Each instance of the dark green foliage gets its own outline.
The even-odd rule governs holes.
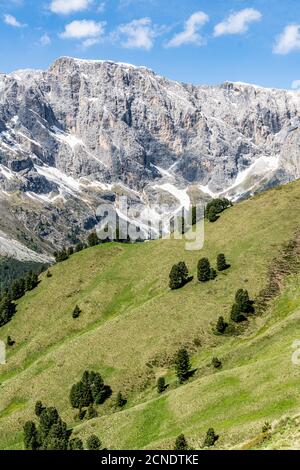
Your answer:
[[[189,274],[188,269],[185,263],[186,262],[179,262],[179,263],[173,266],[169,275],[169,287],[173,290],[179,289],[180,288],[184,286],[189,280]]]
[[[42,450],[67,450],[68,448],[69,438],[72,432],[68,430],[66,423],[62,421],[55,407],[44,408],[39,417],[40,424],[38,430]]]
[[[228,269],[229,267],[229,266],[226,261],[226,258],[224,254],[219,254],[217,257],[217,267],[218,271],[223,271]]]
[[[75,319],[79,317],[81,312],[81,311],[78,305],[76,305],[73,311],[72,316]]]
[[[87,242],[88,240],[88,245],[91,247],[98,245],[100,242],[99,238],[98,237],[96,232],[93,232],[89,234],[88,238]]]
[[[110,387],[104,384],[104,381],[99,373],[86,371],[83,374],[81,381],[73,385],[70,392],[70,401],[73,408],[82,409],[80,408],[88,407],[92,404],[100,404],[105,403],[106,399],[110,397],[112,392]]]
[[[179,451],[184,451],[188,450],[188,444],[186,439],[184,435],[185,434],[181,434],[176,438],[174,450]]]
[[[116,405],[118,408],[122,408],[126,405],[127,401],[127,400],[120,391],[119,391],[116,398]]]
[[[166,388],[166,384],[165,379],[164,377],[159,377],[157,381],[157,389],[158,393],[162,393],[164,392]]]
[[[79,252],[83,250],[84,248],[84,246],[82,242],[80,242],[76,245],[75,250],[75,252]]]
[[[249,296],[248,291],[243,289],[239,289],[236,293],[235,298],[235,304],[233,304],[231,312],[231,318],[233,322],[239,323],[246,320],[248,315],[252,313],[254,313],[253,301],[250,300]]]
[[[87,440],[87,449],[93,451],[100,451],[102,447],[102,444],[98,437],[95,435],[91,435]]]
[[[215,269],[213,268],[211,268],[210,271],[210,280],[214,280],[217,276],[217,273]]]
[[[210,209],[206,211],[206,218],[212,223],[217,221],[219,217],[218,213],[214,207],[211,207]]]
[[[35,413],[38,418],[41,414],[45,409],[45,408],[42,403],[41,401],[37,401],[35,407]]]
[[[175,369],[177,377],[180,383],[182,383],[189,379],[190,372],[191,367],[190,362],[189,355],[187,349],[183,348],[181,348],[178,352],[175,359]]]
[[[223,317],[224,316],[220,316],[217,322],[216,327],[216,332],[222,334],[225,332],[227,327],[228,327],[228,323],[226,323]]]
[[[219,358],[214,357],[212,360],[212,364],[214,368],[219,369],[222,367],[222,363],[221,360],[217,359]]]
[[[205,214],[206,214],[206,218],[211,222],[215,222],[218,218],[220,213],[221,213],[229,207],[233,205],[232,204],[228,199],[224,198],[216,198],[218,199],[214,199],[207,204]]]
[[[62,262],[68,259],[69,257],[68,253],[65,247],[62,247],[64,248],[60,251],[58,251],[54,252],[54,256],[57,263]]]
[[[242,311],[240,306],[238,303],[234,303],[231,310],[231,314],[230,316],[231,320],[235,322],[236,323],[240,323],[246,320],[246,317]]]
[[[26,289],[25,283],[25,279],[23,278],[21,278],[13,282],[11,289],[11,297],[13,300],[17,300],[21,298],[25,293],[25,287]]]
[[[68,446],[68,450],[72,450],[74,451],[79,450],[77,451],[84,450],[84,448],[82,440],[78,438],[74,438],[70,440]]]
[[[26,291],[30,291],[37,287],[39,281],[38,280],[38,276],[37,274],[33,272],[29,272],[25,278],[25,289]]]
[[[24,426],[24,446],[26,450],[38,450],[39,446],[39,441],[38,434],[35,423],[31,421],[27,421]]]
[[[207,258],[203,258],[199,260],[198,265],[197,271],[198,279],[201,282],[206,282],[210,280],[211,278],[211,269],[209,260]]]
[[[97,417],[98,416],[98,412],[97,411],[92,404],[90,404],[87,410],[87,411],[86,415],[87,419],[92,419]]]
[[[39,273],[45,265],[41,264],[41,263],[20,261],[15,259],[9,258],[0,258],[0,291],[4,291],[6,289],[11,289],[13,284],[15,280],[24,279],[27,273],[31,271]]]
[[[216,434],[213,428],[209,428],[207,432],[206,437],[204,441],[204,447],[210,447],[214,446],[215,442],[218,440],[219,436],[217,435]]]
[[[16,308],[15,304],[11,301],[10,296],[6,294],[0,300],[0,327],[4,325],[10,321],[14,314],[16,310]]]
[[[47,279],[48,278],[51,278],[52,277],[52,273],[48,270],[46,274]]]
[[[74,253],[74,249],[71,245],[71,247],[69,247],[67,251],[68,255],[68,256],[72,256]]]
[[[8,347],[12,347],[15,343],[15,341],[10,337],[12,336],[7,336],[7,339],[6,343]]]

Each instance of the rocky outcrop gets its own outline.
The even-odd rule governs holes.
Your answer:
[[[151,202],[172,199],[176,208],[182,205],[182,190],[190,197],[196,193],[200,199],[222,194],[237,200],[274,185],[299,178],[300,172],[299,146],[300,142],[300,93],[282,90],[267,89],[240,83],[225,83],[219,86],[191,86],[168,80],[145,68],[105,61],[87,61],[63,57],[59,59],[46,71],[19,71],[8,75],[0,74],[0,196],[17,221],[52,246],[61,245],[81,236],[95,217],[96,206],[103,200],[115,203],[115,194],[126,193],[133,204],[147,205]],[[36,217],[46,218],[41,231],[31,220]]]

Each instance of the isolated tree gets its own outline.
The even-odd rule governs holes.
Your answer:
[[[48,270],[46,274],[47,279],[48,278],[51,278],[52,276],[52,275],[51,271]]]
[[[87,449],[93,451],[100,451],[102,447],[102,444],[98,437],[95,435],[91,435],[87,440]]]
[[[209,428],[207,432],[206,437],[204,441],[204,447],[210,447],[214,446],[215,442],[218,440],[219,436],[217,435],[216,434],[213,428]]]
[[[212,364],[214,368],[219,369],[222,367],[222,363],[221,360],[220,360],[216,357],[215,356],[212,360]]]
[[[95,231],[91,233],[90,233],[88,237],[88,245],[91,247],[98,245],[100,241],[98,237],[96,232]]]
[[[174,450],[179,451],[184,451],[188,450],[188,444],[186,439],[184,435],[185,434],[181,434],[176,438]]]
[[[225,255],[222,253],[217,256],[217,267],[218,271],[223,271],[227,269],[228,269],[229,265],[227,264]]]
[[[39,441],[37,429],[35,423],[31,421],[27,421],[24,426],[24,446],[26,450],[37,450],[39,447]]]
[[[72,316],[75,320],[76,319],[80,316],[81,311],[78,305],[76,305],[73,311]]]
[[[182,287],[188,282],[189,274],[188,269],[185,263],[186,262],[179,262],[179,263],[173,266],[169,275],[169,287],[173,290],[178,289]]]
[[[210,280],[211,278],[211,269],[209,260],[207,258],[203,258],[199,260],[198,265],[197,273],[198,275],[198,280],[201,282],[206,282]]]
[[[12,347],[15,343],[15,341],[10,337],[12,336],[7,336],[7,339],[6,343],[8,347]]]
[[[175,359],[175,369],[177,377],[180,383],[182,383],[188,380],[191,368],[189,356],[188,352],[186,348],[181,348],[178,352]]]
[[[221,334],[223,334],[228,326],[228,325],[225,321],[223,317],[224,316],[220,316],[217,322],[216,327],[216,331]]]
[[[126,405],[127,401],[127,400],[123,395],[121,391],[119,391],[116,398],[116,405],[118,408],[122,408]]]
[[[157,381],[157,390],[159,394],[160,392],[160,394],[164,392],[166,388],[166,384],[165,379],[164,377],[159,377]]]
[[[78,438],[74,438],[69,441],[68,450],[72,450],[74,451],[79,450],[77,451],[84,450],[84,448],[82,440]]]

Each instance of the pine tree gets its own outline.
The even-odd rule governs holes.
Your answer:
[[[7,339],[6,343],[8,347],[12,347],[15,343],[15,341],[10,337],[12,336],[7,336]]]
[[[72,316],[75,320],[76,319],[80,316],[81,311],[78,305],[76,305],[73,311]]]
[[[102,444],[98,437],[95,435],[91,435],[87,440],[87,449],[93,451],[97,451],[101,450],[102,446]]]
[[[116,398],[116,407],[121,408],[122,408],[126,405],[127,401],[125,397],[124,397],[120,391],[119,391]]]
[[[223,334],[228,326],[228,325],[224,320],[223,316],[220,316],[217,322],[216,327],[216,331],[221,334]]]
[[[164,392],[166,388],[166,384],[165,379],[164,377],[159,377],[157,381],[157,390],[159,394],[160,392],[160,394]]]
[[[189,356],[188,352],[186,348],[183,348],[178,351],[175,361],[175,369],[177,377],[180,383],[182,383],[187,380],[188,380],[191,368]]]
[[[225,255],[223,254],[219,254],[217,257],[217,267],[218,271],[223,271],[227,269],[228,269],[229,265],[227,264]]]
[[[25,280],[22,278],[17,280],[13,283],[11,290],[11,296],[12,300],[17,300],[24,296],[25,292]]]
[[[6,294],[1,298],[0,305],[0,327],[4,325],[10,321],[14,314],[16,310],[16,306],[15,305],[11,300],[10,296]]]
[[[188,444],[186,439],[184,435],[185,434],[180,434],[177,438],[175,442],[175,446],[174,450],[179,451],[184,451],[188,450]]]
[[[234,303],[231,310],[231,314],[230,316],[232,321],[233,321],[236,323],[240,323],[246,320],[246,318],[241,309],[241,307],[239,303]]]
[[[37,450],[39,447],[39,441],[38,434],[35,423],[31,421],[27,421],[24,426],[24,446],[26,450]]]
[[[88,245],[91,247],[98,245],[100,241],[98,237],[96,232],[95,231],[91,233],[90,234],[88,237]]]
[[[198,280],[201,282],[206,282],[210,280],[211,278],[211,269],[209,260],[207,258],[203,258],[199,260],[198,265]]]
[[[74,248],[71,246],[70,246],[67,251],[68,255],[68,256],[72,256],[74,253]]]
[[[74,438],[69,441],[68,450],[79,451],[84,450],[84,448],[82,440],[78,438]]]
[[[219,436],[217,435],[216,434],[213,428],[209,428],[207,432],[206,437],[204,443],[204,447],[210,447],[214,446],[215,442],[218,440]]]
[[[26,277],[25,280],[25,289],[26,291],[30,291],[37,287],[39,281],[38,280],[38,276],[37,274],[33,272],[29,272]]]
[[[186,262],[179,262],[179,263],[173,266],[169,275],[169,287],[173,290],[178,289],[182,287],[187,283],[189,278],[189,274],[188,269],[185,263]]]
[[[248,291],[243,289],[239,289],[236,293],[235,299],[237,304],[239,305],[241,312],[246,313],[252,313],[254,309],[253,308],[253,303],[250,299],[249,296]]]
[[[214,357],[212,360],[212,364],[214,368],[218,369],[222,367],[222,364],[221,360],[217,359],[219,358]]]
[[[35,407],[35,413],[38,418],[41,414],[45,409],[45,408],[42,403],[41,401],[37,401]]]
[[[208,211],[207,209],[206,215],[207,219],[212,223],[217,221],[219,217],[218,213],[214,207],[211,207]]]

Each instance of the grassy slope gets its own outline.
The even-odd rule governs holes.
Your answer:
[[[220,435],[219,447],[226,448],[240,446],[258,433],[265,420],[273,421],[287,414],[296,414],[300,409],[299,386],[300,369],[291,363],[291,343],[300,336],[300,295],[297,288],[300,277],[291,276],[281,297],[274,302],[272,313],[253,320],[246,334],[241,337],[222,338],[211,335],[211,324],[220,314],[228,316],[236,289],[246,287],[254,298],[265,284],[268,265],[277,254],[283,242],[289,240],[300,226],[298,203],[300,196],[300,183],[296,182],[246,201],[229,210],[214,224],[207,224],[205,247],[201,252],[187,252],[181,240],[158,241],[137,245],[107,245],[86,250],[71,257],[68,261],[52,268],[52,278],[43,277],[39,287],[25,296],[18,304],[18,312],[12,321],[0,330],[0,338],[4,340],[9,333],[17,343],[9,352],[7,365],[0,368],[0,448],[22,448],[22,424],[32,418],[35,401],[40,399],[47,404],[56,406],[66,421],[75,426],[75,433],[84,438],[92,432],[98,433],[109,448],[155,448],[172,446],[174,438],[183,430],[192,445],[199,448],[208,427],[214,426]],[[113,413],[112,399],[99,409],[100,418],[79,424],[74,422],[74,412],[68,402],[69,389],[86,368],[100,371],[116,393],[120,389],[128,395],[129,401],[124,411]],[[206,285],[199,285],[195,280],[179,291],[170,292],[167,287],[169,270],[174,262],[185,260],[194,275],[199,257],[208,256],[213,262],[219,252],[224,252],[232,265],[231,269]],[[198,369],[190,383],[177,388],[170,360],[181,344],[187,344],[193,353],[193,365]],[[170,386],[163,396],[158,397],[155,388],[155,378],[166,373]],[[213,356],[221,357],[224,365],[222,371],[216,373],[209,365]],[[83,312],[78,320],[72,320],[71,312],[77,303]]]

